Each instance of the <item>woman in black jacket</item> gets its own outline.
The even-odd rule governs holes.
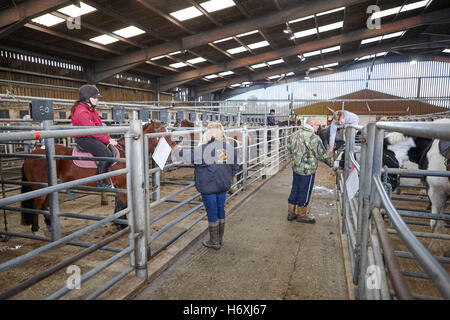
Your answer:
[[[220,249],[222,242],[224,232],[225,220],[225,209],[226,193],[230,189],[232,179],[238,170],[237,155],[237,151],[233,146],[228,143],[223,127],[219,122],[210,122],[205,132],[199,145],[193,149],[184,149],[179,150],[179,155],[183,162],[193,163],[195,168],[194,172],[196,189],[201,193],[203,202],[207,213],[210,237],[208,241],[203,242],[203,245],[210,248]]]

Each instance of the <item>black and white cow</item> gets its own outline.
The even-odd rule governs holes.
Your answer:
[[[450,142],[437,139],[431,139],[407,136],[400,133],[392,132],[387,135],[385,139],[386,148],[394,153],[402,169],[410,162],[415,163],[419,169],[437,171],[449,171],[449,164]],[[431,214],[445,214],[446,203],[450,195],[450,178],[446,177],[438,177],[428,176],[424,178],[427,188],[427,194],[431,203]],[[448,256],[450,253],[449,246],[444,247],[442,241],[434,239],[430,242],[429,250],[434,254]],[[431,220],[430,224],[433,233],[445,233],[445,221],[441,220]],[[441,119],[434,122],[449,122],[450,126],[450,119]]]

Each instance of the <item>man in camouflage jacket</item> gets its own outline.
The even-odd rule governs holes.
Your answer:
[[[315,223],[315,219],[307,216],[307,207],[309,203],[314,183],[315,173],[317,169],[319,160],[332,167],[332,159],[325,149],[319,136],[315,134],[319,126],[318,118],[312,117],[307,120],[305,125],[301,126],[298,131],[294,133],[290,139],[288,146],[288,150],[293,171],[293,181],[290,195],[288,199],[288,215],[287,219],[291,221],[295,219],[299,222],[310,223]]]

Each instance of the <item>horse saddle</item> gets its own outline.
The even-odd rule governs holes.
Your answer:
[[[91,160],[73,160],[74,164],[79,167],[84,168],[97,168],[95,161]],[[93,157],[92,153],[89,153],[85,151],[78,147],[75,147],[72,152],[72,156],[77,157]],[[111,146],[114,148],[115,154],[115,158],[120,158],[120,153],[118,149],[114,146]],[[111,167],[117,163],[115,161],[111,166]]]

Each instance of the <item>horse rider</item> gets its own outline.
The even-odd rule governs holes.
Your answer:
[[[80,87],[78,92],[79,98],[72,107],[71,112],[71,120],[73,126],[103,126],[101,119],[96,110],[96,107],[101,96],[99,91],[96,86],[87,84]],[[81,135],[75,137],[75,141],[78,146],[85,151],[93,154],[94,157],[115,157],[113,145],[117,145],[117,141],[106,134]],[[113,162],[107,161],[96,161],[98,170],[98,174],[106,173]],[[106,183],[103,179],[96,181],[97,187],[107,188],[111,188],[112,184]]]
[[[351,112],[344,110],[334,111],[332,122],[330,126],[329,150],[328,153],[331,155],[333,152],[336,138],[336,134],[338,129],[345,128],[350,125],[358,125],[359,121],[359,117],[355,114]]]

